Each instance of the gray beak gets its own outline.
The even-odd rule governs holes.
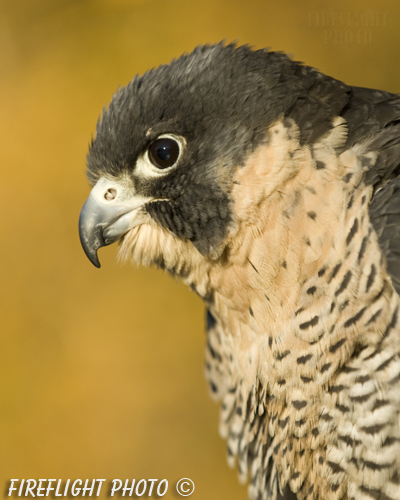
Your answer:
[[[144,221],[139,209],[152,198],[143,197],[128,191],[126,187],[116,182],[101,178],[94,187],[91,192],[81,211],[79,219],[79,235],[82,246],[87,256],[95,267],[100,268],[100,263],[97,254],[99,248],[112,244],[128,231]]]

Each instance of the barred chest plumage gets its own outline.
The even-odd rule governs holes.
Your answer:
[[[249,207],[248,219],[257,220],[256,229],[250,225],[238,231],[236,253],[220,273],[218,280],[210,272],[210,280],[216,283],[209,306],[205,371],[213,397],[221,402],[220,432],[227,440],[229,462],[233,465],[237,457],[240,477],[245,482],[250,474],[249,498],[273,498],[288,485],[299,498],[373,498],[381,491],[390,498],[400,498],[398,471],[400,467],[400,332],[399,299],[385,270],[385,263],[367,210],[372,190],[363,184],[357,154],[318,158],[318,146],[312,151],[302,150],[294,139],[293,146],[285,149],[297,155],[299,163],[309,161],[308,154],[325,165],[310,176],[301,169],[303,180],[289,169],[284,179],[286,192],[259,198],[265,201]],[[247,165],[259,177],[259,168],[277,148],[272,145]],[[290,141],[290,130],[278,126],[270,132],[280,140]],[[248,173],[239,182],[242,197],[247,183],[254,199],[258,199]],[[341,187],[334,193],[332,177],[342,176]],[[316,224],[326,226],[323,231],[312,229]],[[334,145],[335,137],[326,139]]]

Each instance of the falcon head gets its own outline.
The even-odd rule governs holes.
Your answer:
[[[282,54],[264,50],[252,51],[248,46],[220,45],[201,46],[173,61],[136,77],[125,87],[118,90],[99,120],[88,156],[88,177],[93,189],[82,210],[79,224],[81,241],[86,254],[95,266],[100,267],[97,255],[98,248],[122,239],[121,254],[146,264],[154,263],[173,272],[182,271],[186,264],[182,258],[216,260],[226,251],[241,222],[241,217],[235,208],[234,189],[240,184],[236,176],[250,158],[268,139],[267,129],[291,107],[302,91],[296,74],[301,66]]]

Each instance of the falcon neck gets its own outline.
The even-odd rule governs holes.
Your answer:
[[[347,151],[338,157],[331,146],[340,143],[340,123],[320,148],[300,147],[294,133],[290,134],[280,123],[270,130],[267,146],[259,149],[236,175],[233,196],[237,225],[232,231],[223,256],[206,270],[208,298],[212,313],[224,324],[224,330],[238,340],[240,346],[254,344],[254,337],[267,338],[282,352],[291,351],[306,352],[310,345],[317,345],[318,350],[326,352],[342,339],[341,333],[346,330],[346,348],[340,350],[341,362],[354,350],[356,344],[378,343],[399,299],[386,272],[384,260],[369,218],[368,207],[373,188],[363,185],[363,174],[355,152]],[[320,157],[322,146],[332,152]],[[368,335],[364,327],[368,322]]]

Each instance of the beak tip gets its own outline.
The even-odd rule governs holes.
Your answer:
[[[88,248],[83,245],[82,245],[86,255],[90,261],[96,268],[100,268],[101,266],[99,259],[98,260],[97,250],[92,251],[94,250]]]
[[[99,268],[97,269],[101,268],[101,265],[98,259],[98,258],[91,260],[92,264],[97,268]]]
[[[82,208],[79,219],[79,235],[81,244],[86,255],[90,261],[96,268],[100,268],[101,266],[97,255],[98,249],[105,245],[102,233],[102,225],[97,223],[96,218],[98,215],[98,204],[94,203],[90,196]]]

